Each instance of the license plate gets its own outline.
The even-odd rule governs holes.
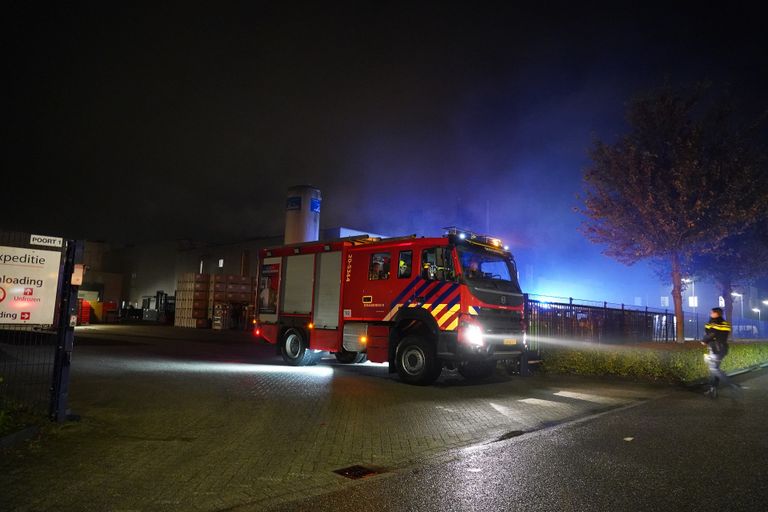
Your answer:
[[[506,345],[515,345],[517,344],[517,340],[512,338],[507,338],[503,339],[503,344]]]

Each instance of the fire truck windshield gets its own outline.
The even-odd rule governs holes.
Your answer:
[[[483,281],[496,283],[498,288],[515,293],[521,293],[514,262],[501,254],[479,247],[459,245],[457,249],[462,275],[469,281]]]

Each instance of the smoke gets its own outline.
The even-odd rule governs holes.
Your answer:
[[[610,139],[622,132],[625,99],[666,75],[673,79],[702,79],[712,72],[750,78],[751,91],[765,91],[766,68],[753,65],[762,58],[760,17],[747,29],[736,11],[665,9],[663,17],[649,9],[622,7],[602,12],[610,24],[574,5],[573,10],[511,6],[505,11],[415,5],[394,18],[388,5],[375,12],[305,10],[300,14],[251,4],[222,13],[197,12],[193,6],[144,14],[129,6],[13,14],[7,33],[8,103],[5,163],[9,190],[29,190],[29,176],[47,176],[35,182],[35,194],[10,194],[0,207],[7,228],[95,239],[137,241],[185,238],[215,242],[282,233],[286,187],[307,182],[323,190],[322,227],[343,226],[386,234],[439,235],[443,226],[454,225],[503,237],[516,254],[525,291],[629,303],[658,295],[655,278],[644,265],[627,268],[604,257],[577,232],[580,219],[572,210],[592,135]]]

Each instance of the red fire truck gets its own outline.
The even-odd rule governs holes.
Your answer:
[[[492,374],[500,360],[515,366],[527,350],[524,317],[524,300],[518,281],[515,260],[499,239],[449,227],[444,237],[418,238],[414,236],[384,239],[362,237],[313,242],[271,248],[260,251],[260,260],[256,335],[275,345],[287,364],[300,366],[316,363],[324,352],[333,353],[339,362],[388,362],[391,372],[397,371],[403,382],[425,385],[437,379],[444,366],[457,369],[465,378],[482,378]]]

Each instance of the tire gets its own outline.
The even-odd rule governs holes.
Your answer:
[[[514,375],[520,375],[521,371],[521,361],[520,357],[507,361],[506,366],[505,364],[506,373],[511,376]]]
[[[492,361],[472,362],[466,362],[458,367],[458,371],[466,380],[476,381],[483,380],[492,376],[495,372],[497,365],[496,360]]]
[[[337,361],[342,364],[352,364],[356,363],[359,355],[359,353],[357,352],[341,351],[343,352],[336,352],[334,355]]]
[[[367,354],[362,352],[352,352],[344,351],[333,353],[337,361],[342,364],[358,364],[363,363],[367,361]]]
[[[437,359],[433,345],[423,338],[415,336],[409,336],[402,339],[397,348],[395,356],[395,363],[397,371],[402,381],[414,385],[428,385],[434,382],[439,376],[442,370],[442,363]]]
[[[320,358],[320,354],[316,353],[309,349],[304,333],[300,330],[295,328],[289,328],[282,336],[280,342],[280,353],[285,363],[292,366],[304,366],[316,364]]]

